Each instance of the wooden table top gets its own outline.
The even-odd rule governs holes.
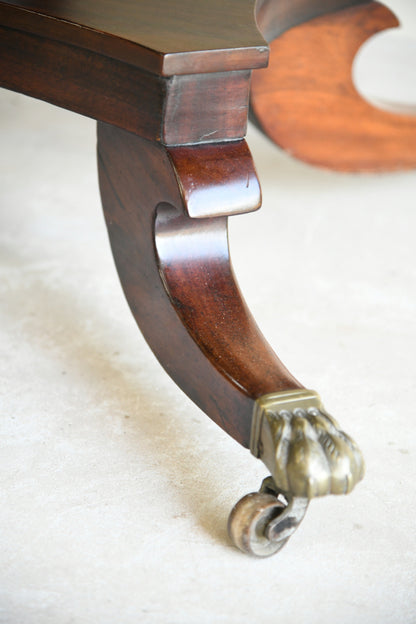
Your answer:
[[[0,24],[9,27],[79,46],[133,64],[149,71],[165,75],[226,71],[260,67],[267,65],[268,53],[267,45],[257,28],[254,15],[256,0],[150,0],[58,0],[0,0]]]

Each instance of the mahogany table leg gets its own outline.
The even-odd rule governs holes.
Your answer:
[[[150,346],[166,370],[189,397],[229,434],[263,460],[271,472],[278,491],[285,495],[287,504],[292,497],[306,499],[330,493],[346,493],[363,477],[362,456],[353,442],[326,413],[316,393],[303,388],[281,363],[258,329],[238,289],[230,263],[227,234],[227,214],[258,208],[261,193],[245,141],[218,144],[169,148],[100,122],[98,126],[98,155],[101,195],[113,253],[122,285],[133,314]],[[259,529],[252,528],[243,503],[233,515],[234,532],[241,533],[241,522],[254,537]],[[281,512],[283,504],[277,502],[275,494],[269,535],[278,535],[275,509]],[[250,544],[246,551],[263,556],[278,549],[257,549]],[[282,517],[283,529],[291,507]],[[296,509],[306,509],[305,504],[295,503]],[[287,540],[279,536],[279,548]]]
[[[218,424],[245,447],[250,445],[251,420],[255,401],[263,395],[271,392],[302,387],[286,369],[262,336],[248,310],[235,281],[229,258],[226,216],[190,218],[188,212],[193,203],[182,196],[183,189],[196,187],[201,196],[197,206],[208,205],[210,192],[218,203],[226,202],[227,190],[234,203],[239,202],[242,207],[249,201],[252,209],[257,208],[260,199],[258,183],[245,141],[225,148],[235,152],[230,164],[234,171],[220,184],[214,181],[203,189],[202,180],[204,172],[202,168],[189,183],[180,175],[181,161],[191,151],[217,152],[219,146],[186,148],[166,148],[110,126],[98,124],[98,152],[101,195],[112,248],[122,285],[133,314],[149,344],[167,371],[186,393]],[[240,165],[248,172],[242,174]]]
[[[262,557],[280,548],[300,520],[311,497],[349,492],[363,476],[363,461],[357,446],[325,411],[317,393],[304,388],[281,363],[259,331],[239,291],[230,263],[227,235],[227,216],[256,210],[261,204],[260,188],[245,140],[251,70],[267,65],[268,48],[255,23],[252,0],[198,2],[190,13],[187,2],[178,2],[173,13],[169,0],[151,4],[143,0],[106,0],[98,12],[96,2],[34,2],[22,0],[0,0],[1,53],[1,85],[90,116],[98,120],[98,154],[101,195],[112,248],[123,289],[135,319],[160,362],[180,387],[223,429],[265,463],[272,475],[273,487],[266,485],[258,495],[246,497],[233,511],[229,526],[236,545]],[[362,0],[258,0],[259,25],[271,15],[271,23],[288,27],[330,10]]]

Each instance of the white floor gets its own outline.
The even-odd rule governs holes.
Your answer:
[[[266,473],[261,464],[214,425],[176,388],[155,360],[138,331],[125,303],[113,264],[100,207],[95,168],[95,126],[91,120],[3,91],[0,98],[1,173],[0,204],[0,412],[1,416],[0,621],[6,624],[193,624],[253,622],[295,624],[416,623],[416,436],[415,413],[416,293],[416,173],[356,176],[320,171],[293,161],[251,128],[249,139],[265,195],[261,212],[231,219],[231,242],[235,267],[244,293],[262,329],[287,365],[302,382],[321,393],[328,408],[360,445],[368,462],[366,478],[349,497],[330,497],[313,502],[302,526],[280,554],[267,560],[251,560],[232,548],[226,534],[227,516],[236,499],[257,487]]]

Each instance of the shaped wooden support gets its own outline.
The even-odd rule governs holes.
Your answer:
[[[149,344],[164,367],[177,383],[212,419],[244,446],[249,447],[253,409],[257,398],[275,390],[302,388],[275,355],[259,331],[238,289],[230,263],[227,232],[227,214],[256,209],[260,202],[260,191],[250,154],[244,140],[218,145],[166,148],[108,125],[100,124],[98,128],[98,152],[101,194],[113,253],[124,290],[133,314]]]
[[[389,9],[378,2],[355,3],[351,6],[318,17],[290,28],[281,34],[282,23],[273,18],[273,12],[278,10],[278,3],[269,3],[268,14],[263,18],[264,30],[270,40],[279,35],[270,45],[271,55],[268,69],[254,72],[252,83],[251,100],[253,111],[259,125],[274,142],[294,156],[309,163],[341,171],[388,171],[410,169],[416,167],[416,116],[379,110],[363,98],[355,88],[352,77],[352,68],[355,56],[363,43],[378,32],[398,26],[399,22]]]
[[[246,305],[235,280],[229,256],[227,232],[228,217],[260,208],[261,194],[252,159],[244,138],[247,124],[251,70],[258,70],[253,82],[252,105],[260,122],[277,142],[307,160],[342,169],[407,167],[415,164],[414,120],[378,111],[362,100],[353,88],[348,72],[354,55],[363,38],[393,22],[390,13],[378,4],[335,0],[260,0],[257,6],[257,20],[267,40],[280,36],[271,48],[277,59],[267,71],[268,46],[255,25],[253,0],[178,1],[158,0],[154,2],[119,0],[51,3],[47,0],[0,0],[0,84],[98,119],[98,162],[101,196],[112,249],[120,279],[130,308],[146,339],[167,372],[194,402],[231,436],[265,462],[272,475],[258,494],[246,497],[231,515],[230,532],[235,543],[245,551],[263,557],[278,551],[299,523],[311,497],[349,492],[364,475],[363,459],[356,445],[325,410],[317,393],[304,388],[287,370],[261,334]],[[343,42],[342,53],[322,54],[320,45],[334,46],[334,41]]]

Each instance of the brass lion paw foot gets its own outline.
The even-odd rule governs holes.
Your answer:
[[[270,556],[282,548],[297,528],[305,515],[310,499],[328,494],[347,494],[364,476],[364,462],[360,451],[354,441],[340,429],[335,420],[327,414],[317,393],[307,390],[294,390],[265,396],[258,400],[254,412],[251,445],[252,454],[262,459],[273,475],[265,479],[259,492],[246,495],[235,506],[230,514],[228,529],[233,542],[241,551],[260,557]]]

